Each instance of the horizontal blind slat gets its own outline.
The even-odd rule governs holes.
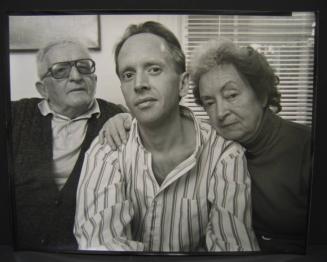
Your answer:
[[[287,119],[311,126],[313,94],[314,72],[313,68],[314,62],[314,38],[315,16],[313,12],[296,12],[289,16],[265,16],[243,15],[189,15],[185,21],[184,32],[186,61],[189,63],[192,52],[205,41],[221,36],[228,37],[241,46],[251,45],[255,48],[261,48],[268,61],[275,70],[280,80],[278,88],[282,95],[281,100],[282,111],[279,115]],[[183,99],[185,104],[195,111],[199,117],[208,118],[202,107],[195,104],[195,100],[192,94],[192,82],[187,96]]]

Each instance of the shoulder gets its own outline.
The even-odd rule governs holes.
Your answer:
[[[113,181],[120,180],[118,155],[117,151],[111,150],[110,146],[106,144],[103,145],[99,143],[99,137],[97,136],[93,141],[91,145],[84,155],[84,159],[79,180],[79,187],[83,192],[83,190],[95,192],[97,196],[98,198],[100,193]]]
[[[311,128],[305,125],[290,121],[290,120],[283,119],[279,116],[276,117],[280,118],[281,126],[281,130],[280,128],[281,135],[288,139],[292,140],[301,141],[311,139]]]
[[[221,159],[222,158],[234,158],[238,156],[243,156],[245,151],[244,147],[242,146],[237,142],[230,140],[228,140],[224,138],[218,134],[217,133],[206,120],[198,120],[199,125],[201,134],[201,138],[204,148],[208,148],[210,150],[210,154],[217,156]]]
[[[102,160],[104,160],[106,155],[111,156],[109,155],[115,156],[117,155],[117,151],[110,149],[112,148],[108,145],[110,144],[101,144],[99,141],[99,136],[96,136],[94,140],[92,142],[89,148],[86,152],[85,155],[87,155],[89,157],[96,158]]]
[[[33,108],[37,106],[37,104],[41,102],[43,100],[40,98],[24,98],[19,100],[13,101],[11,103],[12,107],[17,108]]]
[[[211,180],[212,179],[222,182],[222,181],[226,182],[230,185],[237,183],[239,185],[250,185],[250,178],[249,173],[247,167],[247,163],[245,155],[245,149],[238,143],[232,140],[228,140],[217,134],[215,130],[206,122],[205,125],[201,125],[204,133],[209,134],[207,141],[203,144],[203,148],[201,156],[203,162],[204,158],[206,163],[210,167],[207,169],[212,171],[209,176]]]
[[[108,114],[108,113],[114,115],[118,113],[122,113],[123,111],[119,105],[112,103],[102,99],[96,98],[98,99],[96,99],[99,105],[101,112],[101,113]]]
[[[15,125],[19,125],[23,124],[19,122],[25,122],[28,124],[30,124],[31,119],[36,117],[40,117],[42,116],[39,110],[38,105],[43,99],[39,98],[26,98],[15,101],[11,101],[11,111],[12,121],[13,121]]]

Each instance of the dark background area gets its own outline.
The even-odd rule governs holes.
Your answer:
[[[66,1],[62,0],[3,0],[0,4],[0,115],[0,245],[0,261],[52,261],[104,261],[110,260],[115,261],[131,260],[136,261],[160,261],[168,259],[172,261],[211,261],[218,260],[219,257],[190,257],[186,258],[168,256],[142,257],[118,256],[120,257],[93,256],[45,254],[22,252],[12,253],[13,235],[10,183],[7,160],[8,140],[10,139],[9,116],[10,88],[8,38],[8,14],[13,11],[17,14],[30,14],[59,11],[63,13],[70,13],[74,11],[85,12],[90,11],[99,12],[125,12],[129,11],[166,12],[189,13],[193,11],[217,10],[238,11],[272,11],[276,12],[293,11],[316,11],[318,17],[316,55],[316,80],[314,118],[313,124],[314,130],[313,136],[314,142],[314,159],[311,206],[311,211],[308,238],[308,256],[294,258],[287,256],[273,256],[261,260],[259,256],[249,258],[241,257],[235,258],[229,257],[226,261],[261,261],[327,261],[327,250],[327,214],[326,210],[327,190],[326,160],[327,154],[326,150],[327,146],[327,133],[325,121],[327,112],[326,103],[327,98],[326,59],[327,43],[326,39],[327,29],[327,14],[324,1],[320,0],[238,0],[195,0],[135,1],[119,0],[115,1],[93,0]]]

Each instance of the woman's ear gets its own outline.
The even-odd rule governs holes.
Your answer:
[[[261,101],[262,108],[264,108],[264,109],[268,107],[268,97],[266,96],[262,98]]]
[[[48,98],[48,93],[47,89],[42,81],[37,81],[35,84],[36,88],[38,92],[43,98],[47,100]]]
[[[180,78],[179,93],[180,97],[183,97],[187,95],[189,87],[189,73],[185,72],[180,76]]]

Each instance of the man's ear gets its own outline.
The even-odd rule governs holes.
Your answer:
[[[180,80],[179,93],[180,97],[183,97],[187,95],[189,87],[189,73],[185,72],[180,76]]]
[[[48,93],[47,89],[44,84],[43,82],[39,81],[37,81],[35,85],[37,90],[42,97],[47,100],[48,98]]]

